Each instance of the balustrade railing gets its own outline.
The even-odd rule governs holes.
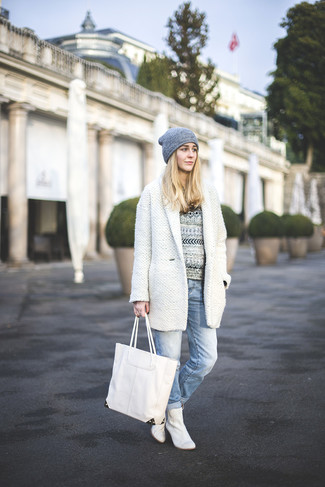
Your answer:
[[[151,108],[150,97],[150,92],[123,79],[118,73],[103,66],[97,63],[92,63],[81,58],[37,37],[32,30],[24,28],[22,29],[13,26],[6,18],[0,17],[0,50],[14,56],[14,57],[23,59],[41,67],[45,67],[70,79],[77,77],[82,78],[90,88],[106,93],[110,93],[112,97],[123,98],[125,101],[137,104]]]
[[[193,113],[177,104],[174,100],[168,98],[158,93],[153,93],[140,86],[126,80],[117,72],[109,69],[98,63],[87,61],[48,42],[38,38],[32,30],[25,28],[21,29],[12,25],[4,16],[0,16],[0,51],[60,74],[68,79],[80,78],[84,80],[88,88],[107,95],[113,99],[122,101],[139,109],[145,110],[154,116],[162,110],[166,112],[170,121],[178,125],[189,126],[208,139],[217,137],[221,137],[228,146],[240,151],[257,153],[261,158],[269,160],[271,164],[279,165],[279,155],[266,150],[264,145],[250,142],[237,131],[226,128],[201,114]]]

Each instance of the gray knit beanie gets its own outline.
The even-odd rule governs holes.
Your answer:
[[[158,139],[158,143],[162,146],[162,151],[164,160],[167,164],[170,157],[178,148],[187,143],[194,143],[197,147],[199,149],[198,141],[196,135],[189,129],[182,127],[178,127],[174,128],[170,128]]]

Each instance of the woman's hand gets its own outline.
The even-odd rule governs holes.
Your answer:
[[[149,302],[147,301],[135,301],[133,304],[133,306],[134,314],[139,317],[143,317],[146,315],[144,314],[148,314],[150,309]]]

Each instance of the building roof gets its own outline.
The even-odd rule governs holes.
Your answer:
[[[91,16],[91,12],[89,11],[87,11],[85,20],[84,21],[81,25],[81,26],[83,29],[83,31],[87,31],[87,32],[96,30],[95,29],[96,25],[93,20]]]
[[[76,33],[68,34],[63,36],[47,39],[45,39],[53,44],[61,44],[63,41],[68,40],[75,38],[78,34],[92,34],[92,38],[94,34],[105,37],[109,36],[110,37],[116,35],[118,38],[140,47],[151,52],[156,52],[156,50],[150,45],[144,42],[126,34],[114,28],[96,29],[96,25],[91,15],[91,11],[87,11],[86,16],[81,26],[82,30]]]
[[[122,72],[129,81],[135,82],[137,77],[138,70],[143,58],[144,54],[155,54],[155,49],[151,46],[119,31],[113,28],[97,29],[90,11],[87,11],[86,16],[81,26],[82,30],[76,33],[49,39],[47,41],[80,57],[96,61],[102,62]],[[133,59],[130,53],[130,49],[133,54]]]

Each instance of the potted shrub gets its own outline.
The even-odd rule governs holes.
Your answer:
[[[323,232],[323,225],[321,224],[313,224],[313,232],[312,236],[308,239],[308,252],[320,251],[322,248],[324,239]]]
[[[242,231],[242,227],[241,222],[239,217],[232,209],[232,208],[226,205],[221,205],[223,215],[227,232],[226,249],[227,247],[227,272],[231,272],[234,264],[237,252],[239,240]]]
[[[110,215],[106,225],[105,232],[107,243],[114,249],[114,253],[121,282],[123,291],[126,294],[130,294],[131,290],[131,281],[134,256],[134,234],[136,213],[136,209],[139,197],[129,199],[125,200],[115,206],[114,207]]]
[[[253,240],[256,261],[258,265],[270,265],[276,263],[278,256],[280,245],[281,237],[283,237],[284,232],[283,223],[281,217],[270,211],[263,211],[252,218],[248,227],[248,234]]]
[[[311,220],[307,217],[300,214],[294,215],[288,215],[284,222],[284,229],[286,237],[287,237],[289,254],[291,258],[302,258],[306,256],[308,247],[308,239],[313,233],[313,224]]]
[[[287,239],[285,235],[282,236],[280,243],[280,252],[288,252],[288,246]],[[285,224],[285,220],[289,215],[288,213],[284,213],[281,217],[283,224],[283,229]]]

